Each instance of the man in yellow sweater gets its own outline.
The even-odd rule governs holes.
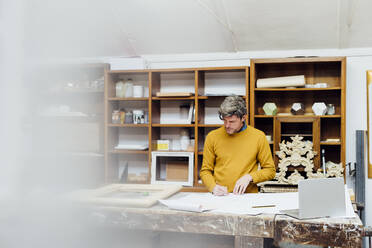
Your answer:
[[[238,96],[230,96],[225,98],[219,109],[219,116],[224,122],[224,126],[208,133],[205,141],[202,167],[200,171],[200,176],[203,182],[209,191],[216,195],[225,195],[232,191],[235,194],[251,193],[258,192],[257,183],[273,179],[275,176],[275,167],[269,145],[264,133],[250,126],[246,125],[245,120],[247,111],[244,100]],[[260,163],[260,169],[257,168]]]

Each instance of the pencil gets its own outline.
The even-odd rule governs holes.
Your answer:
[[[277,205],[264,205],[258,206],[260,205],[256,206],[252,206],[252,208],[261,208],[270,207],[274,207]]]

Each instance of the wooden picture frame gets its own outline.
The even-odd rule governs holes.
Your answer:
[[[372,97],[372,70],[367,70],[366,76],[367,84],[367,120],[368,146],[368,178],[372,178],[372,129],[372,99],[369,98]]]
[[[159,185],[145,184],[111,184],[97,189],[91,190],[86,190],[78,192],[72,197],[78,201],[84,203],[88,203],[96,205],[112,206],[117,207],[143,207],[141,208],[150,207],[158,202],[158,200],[167,198],[181,190],[182,186],[178,185],[165,185],[157,184]]]

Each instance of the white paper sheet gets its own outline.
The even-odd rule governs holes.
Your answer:
[[[235,195],[231,193],[225,196],[216,196],[210,193],[192,193],[175,200],[162,200],[161,202],[170,208],[180,210],[200,212],[210,210],[211,212],[233,214],[239,214],[256,215],[265,213],[270,214],[275,214],[280,213],[281,210],[285,210],[298,209],[298,192],[291,192],[287,193],[258,193],[239,195]],[[349,218],[355,217],[347,188],[345,191],[346,217]]]
[[[176,210],[188,211],[197,212],[202,212],[210,210],[214,209],[204,205],[196,203],[189,203],[183,200],[179,201],[180,200],[159,200],[159,202],[167,206],[168,208]]]

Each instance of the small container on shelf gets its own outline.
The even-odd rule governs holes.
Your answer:
[[[112,113],[112,123],[115,124],[120,124],[120,114],[119,110],[114,110]]]
[[[330,115],[334,115],[335,113],[335,108],[334,104],[327,104],[327,113],[325,114]]]
[[[125,86],[124,82],[120,80],[120,81],[117,82],[115,86],[116,93],[116,97],[122,98],[125,97]]]
[[[125,122],[125,113],[124,109],[120,109],[120,124],[124,124]]]
[[[133,115],[131,111],[127,111],[125,114],[124,123],[127,124],[132,124],[133,122]]]
[[[124,97],[129,98],[129,97],[133,97],[133,83],[132,79],[127,79],[124,84],[125,92]]]
[[[136,124],[144,124],[145,122],[145,117],[144,112],[143,110],[135,109],[137,110],[133,110],[133,123]]]

